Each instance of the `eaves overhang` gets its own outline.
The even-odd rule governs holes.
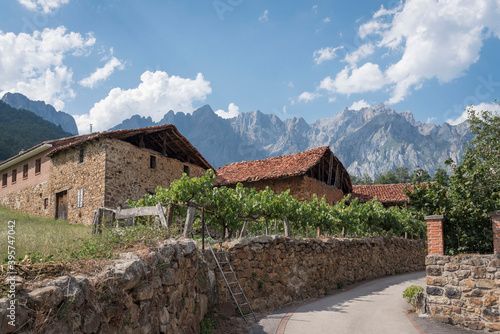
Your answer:
[[[19,154],[1,163],[0,164],[0,171],[2,171],[19,163],[25,160],[44,152],[47,151],[52,148],[52,144],[43,143],[41,144],[36,146],[29,150]]]

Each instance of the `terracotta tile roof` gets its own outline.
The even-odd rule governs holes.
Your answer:
[[[361,202],[366,202],[370,201],[375,197],[382,203],[388,205],[402,205],[408,202],[408,198],[402,189],[411,189],[411,185],[408,183],[403,184],[390,184],[368,185],[353,185],[352,197],[357,198]]]
[[[172,124],[166,124],[164,125],[144,128],[124,130],[120,130],[100,132],[69,137],[54,140],[46,141],[28,150],[8,159],[4,162],[14,159],[35,148],[43,144],[49,144],[53,147],[48,151],[47,156],[53,156],[60,152],[93,140],[104,138],[112,138],[129,141],[136,136],[145,135],[149,135],[161,132],[167,133],[169,147],[168,156],[178,158],[182,155],[181,161],[185,161],[187,157],[191,158],[193,163],[207,169],[214,169],[208,162],[186,138],[180,134],[176,127]]]
[[[270,179],[274,179],[305,175],[311,168],[315,167],[328,152],[333,155],[335,161],[340,165],[340,169],[344,178],[344,182],[351,186],[349,175],[340,161],[333,154],[328,146],[324,146],[295,154],[253,161],[247,161],[229,164],[222,167],[217,170],[217,185],[230,185],[242,182],[251,182]]]

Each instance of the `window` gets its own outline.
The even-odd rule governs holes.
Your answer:
[[[25,164],[23,167],[23,179],[29,178],[28,177],[28,168],[29,170],[28,164]]]
[[[79,163],[83,163],[84,162],[85,152],[83,148],[82,147],[79,151]]]
[[[151,155],[150,157],[149,166],[150,169],[156,169],[157,167],[157,161],[156,156]]]
[[[16,183],[17,179],[17,169],[13,169],[12,172],[12,182],[13,184]]]
[[[43,205],[44,209],[48,209],[48,203],[49,199],[47,198],[44,199],[44,204]]]
[[[77,207],[79,208],[83,207],[84,195],[84,189],[82,188],[77,190]]]
[[[190,174],[190,170],[189,166],[185,165],[184,166],[183,173],[186,173],[188,177]]]
[[[35,162],[35,174],[39,174],[41,171],[41,159],[37,159]]]
[[[6,187],[7,185],[8,174],[6,173],[5,172],[2,176],[2,187]]]

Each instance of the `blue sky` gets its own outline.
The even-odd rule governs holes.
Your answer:
[[[0,92],[20,92],[32,99],[43,100],[75,116],[81,133],[87,132],[91,122],[96,130],[104,130],[135,114],[152,117],[157,121],[169,110],[189,112],[207,103],[223,118],[258,109],[265,113],[276,113],[281,119],[300,116],[310,123],[317,119],[331,117],[346,107],[356,109],[382,102],[399,111],[411,110],[420,121],[457,123],[463,119],[463,110],[471,104],[480,109],[492,109],[494,100],[500,97],[500,67],[498,63],[500,47],[500,0],[436,1],[427,0],[391,1],[307,1],[209,0],[205,1],[129,0],[90,1],[78,0],[6,0],[0,15]]]

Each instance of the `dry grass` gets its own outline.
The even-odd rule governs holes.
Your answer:
[[[49,260],[53,258],[57,259],[59,253],[75,244],[75,240],[80,239],[88,239],[91,237],[90,232],[90,227],[78,224],[71,224],[66,221],[57,220],[32,216],[21,212],[0,207],[0,263],[4,263],[7,257],[9,244],[8,239],[8,221],[15,221],[15,243],[10,246],[14,246],[17,260],[23,259],[27,255],[37,261]]]

